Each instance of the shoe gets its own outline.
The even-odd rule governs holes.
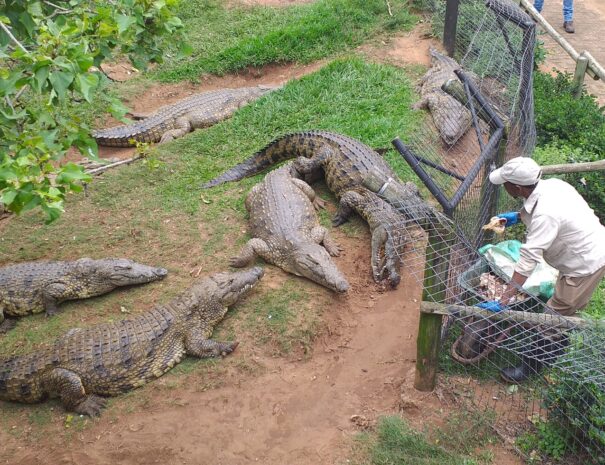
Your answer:
[[[563,27],[566,33],[575,33],[575,29],[574,26],[573,21],[566,21],[563,23]]]
[[[501,370],[500,373],[501,378],[506,382],[510,384],[519,384],[523,382],[533,375],[539,373],[542,369],[542,364],[536,360],[523,357],[520,365],[513,367],[508,367]]]

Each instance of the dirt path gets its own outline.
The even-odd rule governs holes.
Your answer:
[[[545,0],[542,14],[556,30],[562,34],[580,54],[584,50],[590,52],[601,65],[605,67],[605,47],[603,47],[603,39],[601,35],[605,22],[605,3],[601,0],[574,0],[574,22],[577,33],[571,34],[565,33],[562,28],[562,0]],[[545,67],[548,71],[554,67],[561,70],[573,73],[576,64],[569,56],[551,37],[545,34],[538,37],[543,41],[548,52]],[[605,84],[601,81],[595,81],[587,75],[585,82],[590,93],[597,96],[601,104],[605,104]]]

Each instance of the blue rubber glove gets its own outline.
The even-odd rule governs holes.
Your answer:
[[[519,212],[515,212],[511,211],[512,212],[507,212],[499,214],[496,216],[498,217],[506,220],[505,227],[508,227],[516,224],[520,221],[520,217]]]
[[[493,300],[494,301],[490,301],[482,302],[476,305],[477,307],[496,313],[501,311],[505,309],[506,307],[501,304],[500,302]]]

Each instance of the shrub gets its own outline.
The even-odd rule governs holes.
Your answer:
[[[601,329],[574,335],[570,347],[565,355],[557,362],[556,367],[551,370],[549,383],[545,392],[544,400],[545,406],[549,411],[549,421],[552,425],[552,430],[567,431],[569,436],[573,437],[577,446],[582,446],[592,457],[598,463],[605,463],[605,392],[601,375],[603,367],[603,355],[602,350],[605,340],[605,332]],[[557,453],[564,451],[556,446]]]

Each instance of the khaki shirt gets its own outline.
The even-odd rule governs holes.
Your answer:
[[[525,201],[519,217],[527,227],[526,243],[521,246],[520,259],[514,270],[525,276],[529,276],[542,257],[548,264],[557,269],[564,275],[574,277],[590,275],[605,265],[605,228],[580,194],[570,184],[558,179],[540,180],[531,195]]]

